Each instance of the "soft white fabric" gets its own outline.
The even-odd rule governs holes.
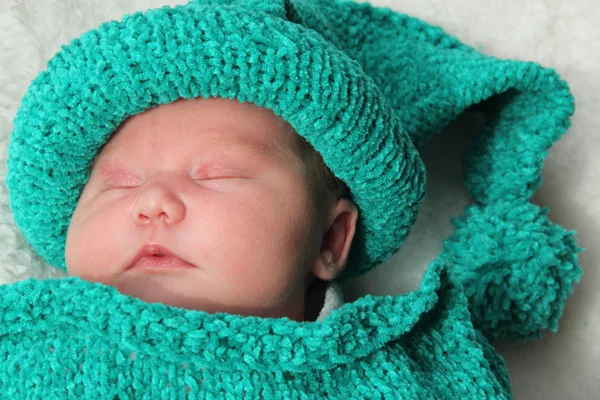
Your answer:
[[[317,321],[321,321],[326,317],[334,310],[344,305],[344,298],[342,290],[340,285],[335,282],[329,282],[326,288],[324,302],[321,310],[317,318]]]
[[[506,357],[516,399],[598,399],[600,383],[597,367],[600,363],[600,294],[599,285],[600,240],[600,162],[597,155],[600,151],[600,66],[600,4],[595,0],[527,0],[523,1],[469,0],[371,0],[372,4],[387,7],[420,17],[435,24],[485,53],[500,57],[532,60],[554,68],[569,82],[576,98],[577,108],[571,130],[551,151],[543,172],[544,183],[536,195],[534,202],[551,207],[550,218],[568,229],[578,230],[579,244],[588,250],[580,255],[585,275],[567,304],[558,335],[547,334],[541,341],[513,346],[500,342],[497,349]],[[0,11],[0,174],[0,269],[0,283],[9,283],[31,277],[44,278],[65,275],[48,267],[31,249],[14,223],[9,209],[5,181],[6,146],[18,104],[29,83],[62,44],[107,20],[118,19],[125,13],[166,5],[186,4],[186,0],[2,0]],[[368,293],[376,295],[393,295],[415,289],[427,264],[439,252],[441,241],[451,233],[450,217],[458,215],[468,200],[462,183],[459,156],[468,145],[473,129],[473,122],[464,117],[448,130],[452,135],[438,137],[426,146],[423,153],[428,169],[428,195],[413,231],[398,253],[376,270],[342,285],[348,302]],[[323,315],[329,313],[335,303],[330,296],[331,303],[324,304]]]

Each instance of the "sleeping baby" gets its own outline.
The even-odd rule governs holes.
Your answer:
[[[176,399],[459,399],[512,399],[508,372],[490,339],[532,339],[543,329],[555,328],[573,283],[581,275],[573,235],[551,221],[530,199],[541,180],[541,168],[547,149],[566,129],[574,104],[567,86],[554,72],[530,63],[488,57],[423,21],[366,3],[336,0],[194,0],[183,6],[138,12],[86,32],[59,51],[29,87],[16,116],[8,150],[6,182],[14,218],[32,248],[52,266],[69,272],[64,279],[28,280],[0,286],[0,390],[7,398]],[[328,299],[347,278],[359,277],[393,257],[409,234],[426,194],[426,170],[418,149],[467,108],[481,108],[487,124],[463,159],[464,182],[473,200],[453,222],[454,230],[421,276],[419,289],[396,296],[365,296],[336,308]]]
[[[318,152],[285,121],[266,108],[225,98],[194,98],[157,106],[127,119],[98,153],[69,225],[65,254],[68,274],[113,286],[122,293],[150,302],[157,302],[188,309],[270,317],[287,317],[296,321],[314,320],[316,308],[322,306],[324,282],[334,280],[344,267],[352,241],[358,215],[357,207],[347,197],[347,186],[329,171]]]

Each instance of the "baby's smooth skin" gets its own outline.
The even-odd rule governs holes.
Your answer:
[[[315,277],[325,280],[336,279],[346,261],[354,233],[358,213],[355,205],[349,199],[340,199],[318,211],[293,151],[291,136],[293,128],[270,110],[255,105],[222,98],[175,100],[126,119],[100,152],[71,219],[67,235],[65,255],[69,275],[114,286],[122,293],[150,302],[156,302],[188,309],[278,318],[284,317],[303,322],[306,290]],[[160,244],[197,268],[184,269],[127,269],[139,249],[146,244]],[[327,269],[327,251],[332,254],[336,267]]]

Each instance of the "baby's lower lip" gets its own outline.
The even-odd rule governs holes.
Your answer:
[[[188,263],[175,257],[169,256],[145,256],[140,259],[132,265],[130,269],[171,269],[192,268],[196,268],[195,266]]]

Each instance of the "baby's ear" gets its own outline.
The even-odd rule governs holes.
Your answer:
[[[347,198],[337,200],[333,207],[329,210],[327,218],[327,229],[322,239],[322,245],[313,267],[313,272],[319,279],[330,281],[335,279],[342,271],[346,263],[353,238],[355,233],[358,216],[358,210],[355,204]]]

